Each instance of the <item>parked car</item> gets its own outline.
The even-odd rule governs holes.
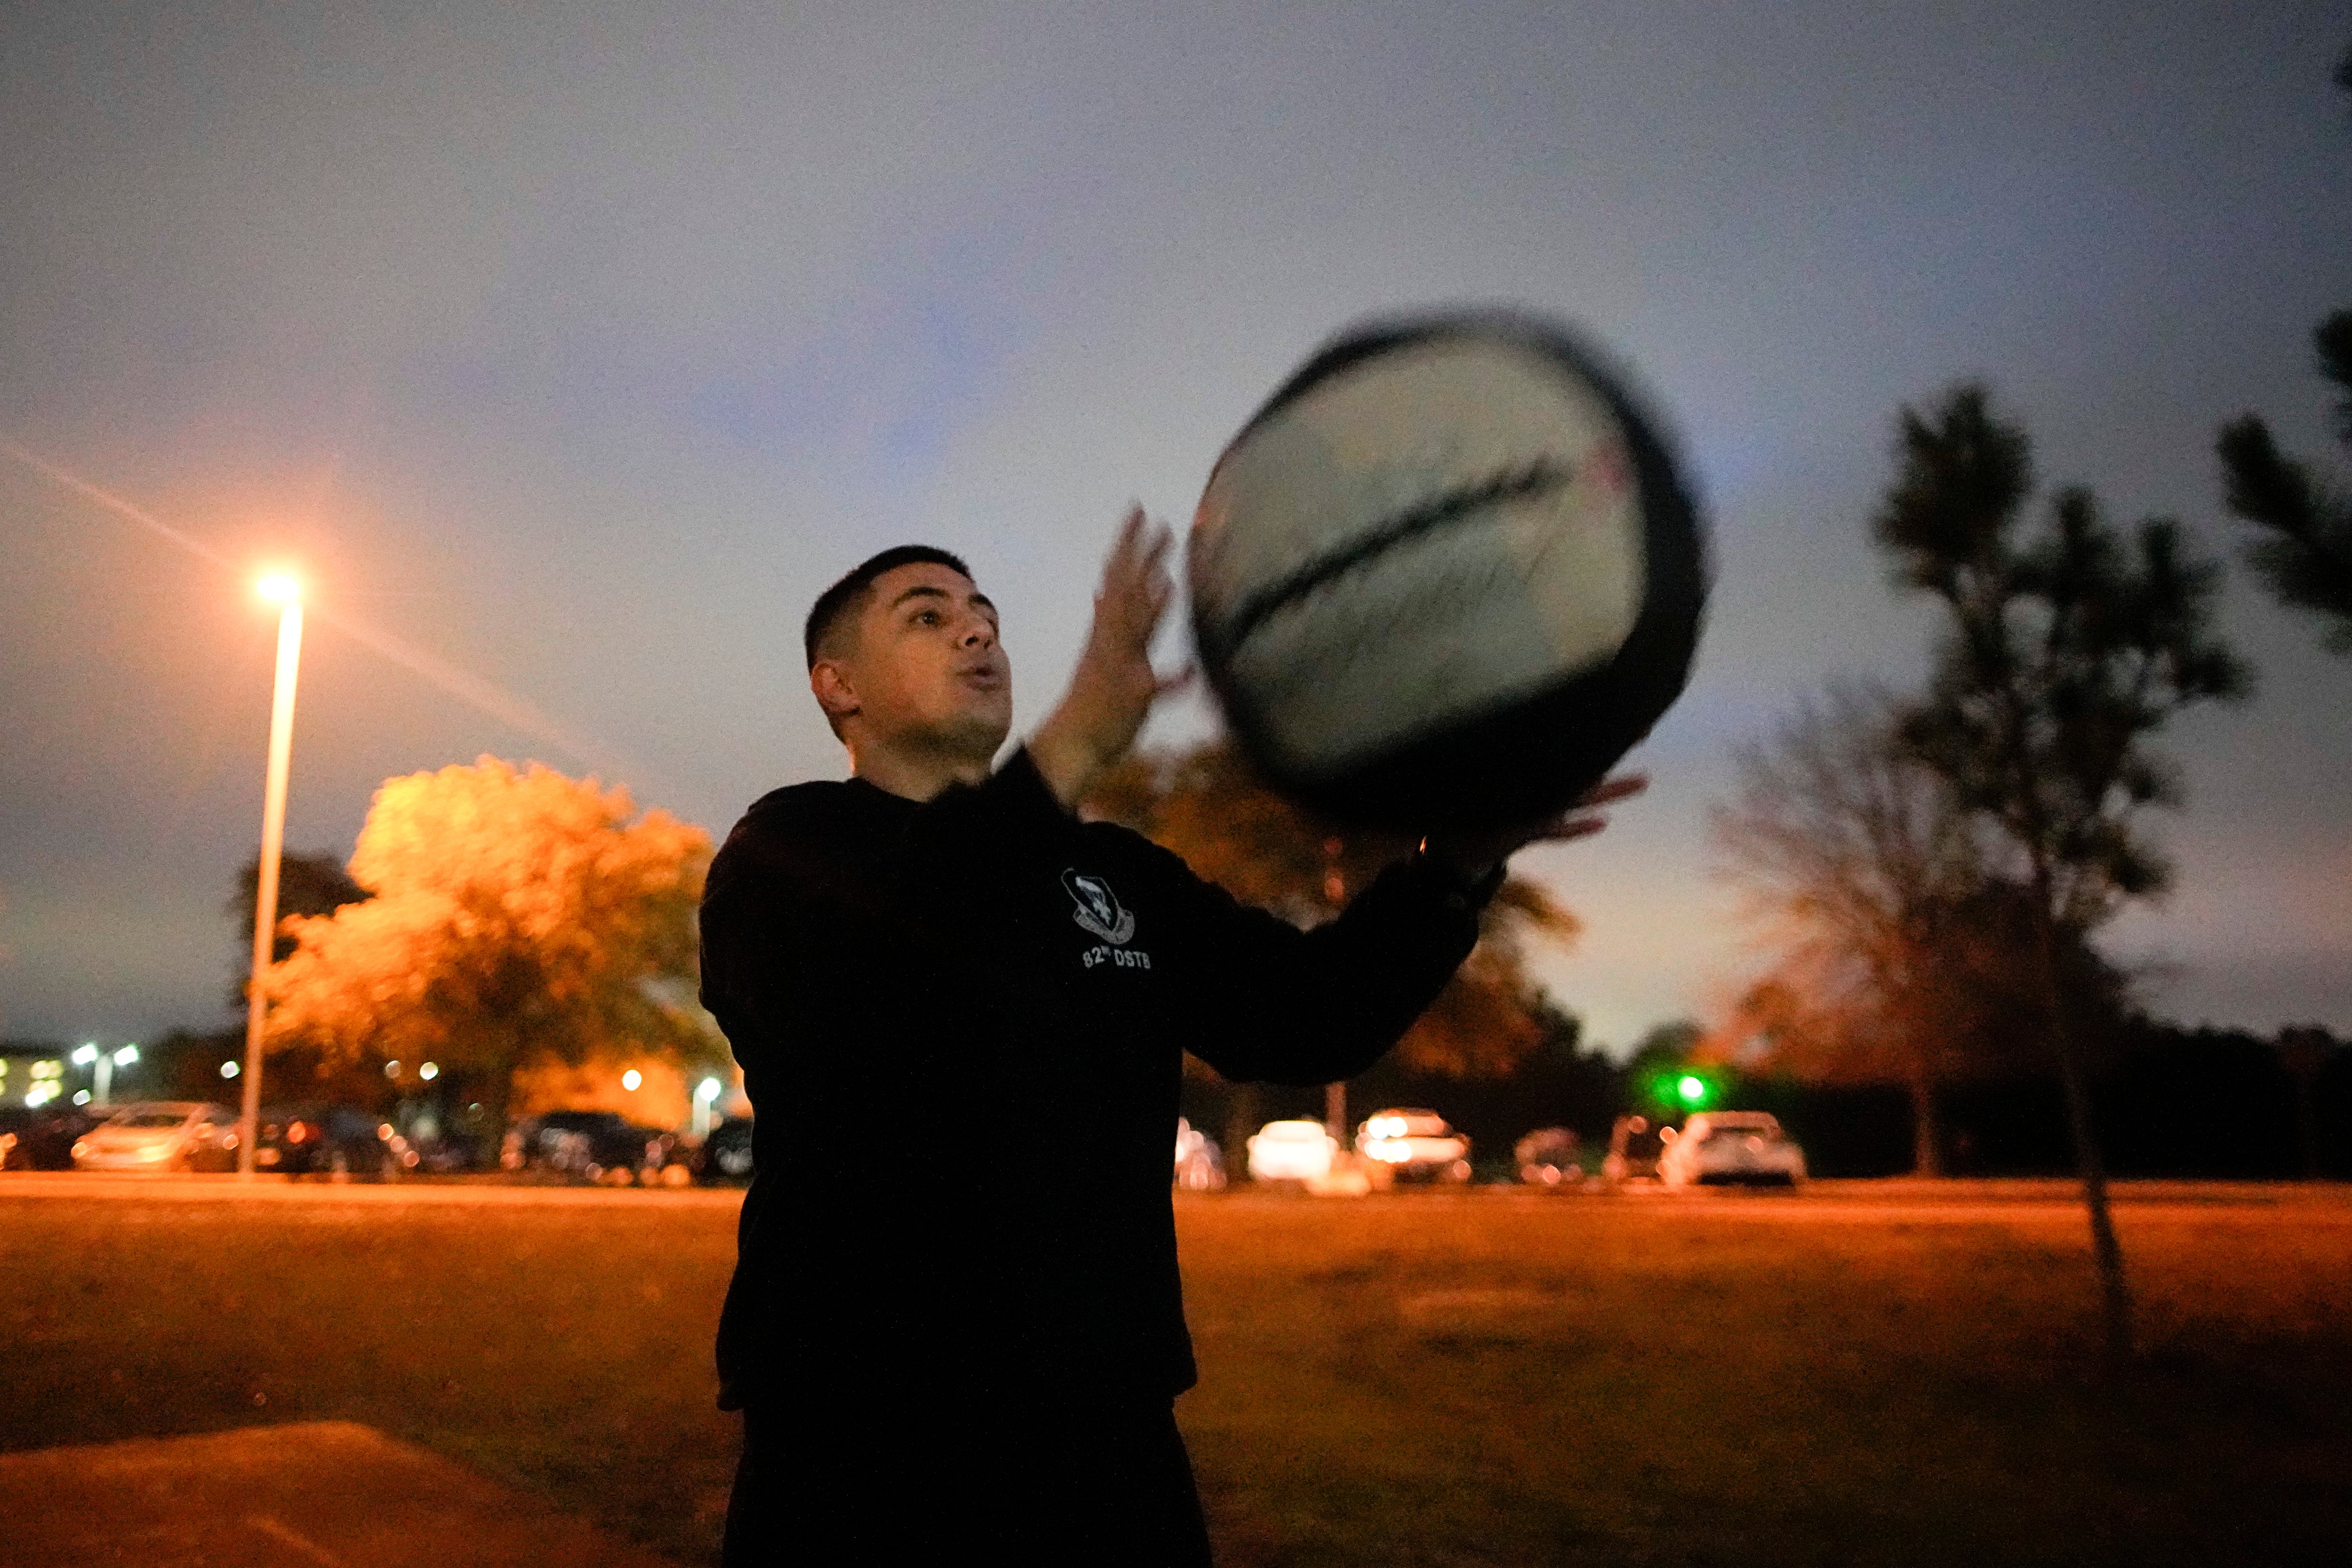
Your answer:
[[[754,1173],[753,1119],[750,1117],[725,1117],[714,1121],[695,1157],[695,1175],[702,1183],[749,1182]]]
[[[1724,1112],[1694,1113],[1676,1135],[1671,1136],[1656,1167],[1660,1181],[1669,1187],[1725,1184],[1796,1185],[1807,1179],[1802,1150],[1785,1134],[1775,1118],[1767,1112]]]
[[[637,1167],[636,1177],[643,1184],[679,1187],[690,1184],[696,1180],[698,1151],[697,1141],[688,1133],[642,1128],[638,1131],[648,1133],[645,1161]]]
[[[73,1168],[72,1145],[98,1124],[100,1119],[76,1106],[54,1103],[37,1107],[15,1106],[0,1108],[0,1170],[69,1170]]]
[[[70,1153],[77,1170],[181,1171],[235,1171],[237,1163],[237,1113],[219,1105],[201,1102],[150,1101],[124,1106],[73,1143]]]
[[[315,1174],[379,1177],[395,1173],[403,1168],[400,1157],[407,1146],[394,1149],[389,1122],[357,1106],[307,1103],[261,1108],[257,1120],[254,1162],[257,1170],[296,1176]]]
[[[1471,1178],[1470,1139],[1455,1131],[1438,1113],[1423,1109],[1397,1109],[1376,1112],[1359,1126],[1355,1140],[1357,1152],[1389,1168],[1395,1179],[1465,1183]]]
[[[1178,1187],[1195,1192],[1222,1190],[1227,1184],[1220,1149],[1214,1141],[1179,1117],[1174,1152],[1173,1182]]]
[[[1246,1141],[1246,1166],[1252,1181],[1322,1181],[1328,1177],[1340,1146],[1319,1121],[1308,1120],[1286,1120],[1269,1122]]]
[[[509,1169],[558,1175],[608,1185],[628,1185],[652,1173],[647,1184],[660,1180],[677,1145],[675,1135],[630,1122],[616,1112],[595,1110],[556,1110],[524,1119],[509,1133],[499,1163]]]
[[[1514,1147],[1514,1165],[1521,1183],[1553,1187],[1581,1183],[1586,1173],[1580,1137],[1574,1131],[1559,1126],[1536,1129],[1521,1138]]]
[[[1627,1115],[1618,1117],[1612,1125],[1610,1148],[1601,1163],[1601,1175],[1610,1184],[1656,1180],[1659,1159],[1666,1145],[1661,1131],[1643,1116]]]

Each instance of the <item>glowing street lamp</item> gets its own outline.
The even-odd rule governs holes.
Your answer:
[[[265,795],[263,830],[257,877],[254,943],[248,996],[246,1061],[237,1146],[239,1175],[253,1175],[262,1074],[262,1049],[266,1009],[264,981],[273,959],[285,808],[290,760],[290,741],[302,623],[299,583],[289,575],[272,573],[256,585],[262,597],[282,606]]]
[[[723,1086],[716,1077],[707,1077],[697,1085],[693,1097],[691,1130],[696,1136],[706,1136],[709,1133],[713,1104],[723,1091]]]

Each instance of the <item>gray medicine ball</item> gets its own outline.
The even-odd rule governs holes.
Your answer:
[[[1244,751],[1276,789],[1344,821],[1411,832],[1530,821],[1568,807],[1648,731],[1685,685],[1706,594],[1706,550],[1697,513],[1665,447],[1624,390],[1562,327],[1524,316],[1481,311],[1385,321],[1350,331],[1314,355],[1251,418],[1216,462],[1198,508],[1188,552],[1194,634],[1204,668]]]

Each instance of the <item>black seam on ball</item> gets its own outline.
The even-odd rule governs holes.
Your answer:
[[[1499,503],[1541,496],[1567,487],[1575,477],[1568,468],[1540,458],[1522,469],[1499,476],[1482,484],[1450,492],[1399,514],[1395,519],[1341,548],[1315,558],[1244,601],[1219,629],[1219,641],[1224,649],[1235,648],[1276,611],[1395,545],[1457,521]]]

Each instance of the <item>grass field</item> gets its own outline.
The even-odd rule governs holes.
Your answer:
[[[2152,1189],[2119,1209],[2146,1321],[2143,1367],[2120,1391],[2091,1385],[2092,1296],[2079,1214],[2015,1188],[1853,1188],[1792,1197],[1624,1198],[1421,1194],[1354,1203],[1235,1194],[1180,1202],[1189,1300],[1205,1376],[1180,1405],[1226,1564],[2340,1563],[2352,1558],[2352,1199],[2339,1189]],[[0,1445],[10,1448],[319,1417],[349,1417],[426,1445],[696,1563],[711,1560],[733,1458],[734,1420],[713,1410],[709,1342],[732,1251],[732,1204],[722,1194],[313,1190],[254,1198],[22,1196],[0,1184]]]

